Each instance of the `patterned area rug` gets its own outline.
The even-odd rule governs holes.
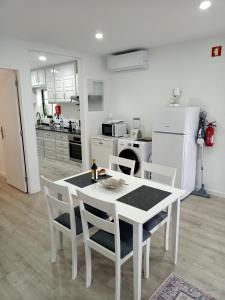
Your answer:
[[[178,276],[173,273],[171,273],[168,277],[160,286],[155,292],[149,299],[150,300],[216,300],[216,299],[205,294],[199,289],[195,287],[187,282],[182,278]]]

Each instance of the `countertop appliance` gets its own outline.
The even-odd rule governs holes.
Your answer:
[[[129,159],[134,160],[136,161],[135,166],[134,175],[138,177],[141,177],[141,173],[142,163],[144,161],[149,161],[151,154],[152,143],[150,140],[144,139],[138,140],[134,140],[130,138],[127,138],[123,139],[119,139],[118,142],[118,156]],[[118,168],[119,172],[120,171],[127,174],[128,172],[127,168],[120,166]]]
[[[132,128],[131,133],[130,135],[132,139],[136,140],[141,138],[142,137],[142,133],[140,129],[133,129]]]
[[[109,156],[112,155],[116,155],[117,153],[117,139],[112,137],[109,137],[97,136],[91,138],[91,157],[92,159],[96,159],[96,163],[98,167],[107,168],[109,167]]]
[[[186,195],[190,194],[195,189],[196,167],[197,151],[196,136],[198,127],[200,108],[198,107],[168,107],[166,108],[154,110],[152,141],[152,162],[158,164],[164,165],[177,168],[177,174],[175,183],[175,187],[180,188],[186,191]],[[160,180],[158,175],[153,174],[152,176],[153,180]]]
[[[118,137],[123,137],[126,133],[127,135],[127,125],[122,121],[114,122],[110,121],[112,122],[108,122],[102,123],[102,134],[107,136]]]
[[[76,134],[69,134],[68,136],[69,144],[70,160],[77,162],[82,162],[82,149],[81,140],[81,136]]]

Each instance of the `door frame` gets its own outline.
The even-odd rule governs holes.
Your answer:
[[[27,168],[25,151],[24,140],[24,134],[22,120],[21,107],[21,103],[20,98],[21,100],[20,93],[20,87],[19,74],[19,70],[13,68],[1,67],[1,65],[0,64],[0,69],[10,70],[11,71],[15,73],[15,83],[17,96],[17,100],[18,110],[19,116],[20,130],[22,145],[23,159],[25,175],[26,188],[26,192],[27,194],[29,190],[28,179]],[[4,156],[6,155],[4,152]]]

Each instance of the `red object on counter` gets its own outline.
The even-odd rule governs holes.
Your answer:
[[[216,127],[213,123],[209,123],[206,130],[205,141],[205,145],[209,147],[212,147],[214,143],[214,137],[215,131],[214,127]]]
[[[58,119],[61,113],[61,106],[57,104],[55,107],[55,114],[57,117]]]

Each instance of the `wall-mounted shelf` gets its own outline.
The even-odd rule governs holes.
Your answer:
[[[87,83],[88,89],[88,111],[103,111],[104,109],[104,83],[103,81],[88,79]]]

